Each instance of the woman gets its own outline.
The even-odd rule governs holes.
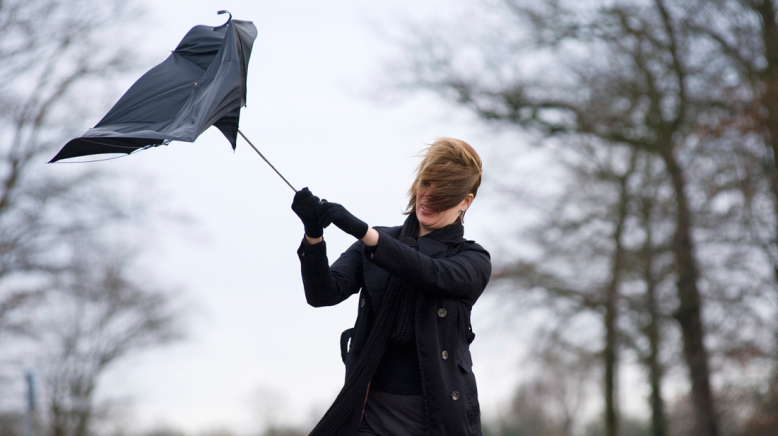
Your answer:
[[[480,412],[469,346],[475,336],[470,325],[471,308],[487,285],[491,271],[490,254],[478,244],[464,239],[464,216],[474,199],[481,180],[482,165],[479,156],[471,146],[460,140],[443,137],[428,148],[409,192],[408,216],[402,226],[372,228],[338,204],[321,201],[306,188],[296,193],[292,207],[304,224],[305,237],[298,251],[307,302],[314,307],[335,305],[360,291],[358,314],[354,328],[346,331],[340,340],[346,371],[346,382],[337,399],[310,435],[481,435]],[[330,266],[326,254],[323,229],[331,224],[359,239]]]

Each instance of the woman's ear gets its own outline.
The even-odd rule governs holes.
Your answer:
[[[464,217],[467,210],[470,206],[474,200],[474,196],[471,192],[461,201],[459,206],[460,210],[459,211],[458,222],[464,223]]]
[[[474,195],[471,193],[467,195],[463,201],[462,206],[465,210],[470,207],[474,199]]]

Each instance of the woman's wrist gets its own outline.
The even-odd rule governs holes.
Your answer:
[[[379,232],[371,227],[369,227],[365,235],[360,240],[367,246],[371,247],[377,245],[379,237]]]
[[[306,242],[310,245],[314,245],[319,243],[323,241],[323,237],[312,238],[310,237],[306,234],[305,237]]]

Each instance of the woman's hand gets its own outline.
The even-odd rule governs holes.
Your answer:
[[[368,232],[369,226],[364,222],[357,218],[341,205],[337,203],[331,203],[323,200],[320,205],[318,211],[318,223],[323,229],[333,223],[342,230],[358,239],[365,237]]]
[[[319,223],[318,211],[320,200],[317,196],[314,196],[310,190],[306,187],[301,190],[296,192],[294,198],[291,208],[298,216],[304,224],[305,234],[309,238],[314,239],[321,238],[323,234],[323,228]]]

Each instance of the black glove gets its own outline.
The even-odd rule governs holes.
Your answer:
[[[323,228],[319,223],[319,219],[317,211],[319,207],[320,199],[316,196],[306,187],[295,193],[292,205],[292,209],[298,216],[304,224],[305,234],[311,238],[317,238],[323,236]]]
[[[342,230],[358,239],[360,239],[365,236],[369,228],[367,224],[354,216],[341,205],[337,203],[331,203],[323,199],[318,211],[318,223],[322,228],[326,227],[333,223]]]

